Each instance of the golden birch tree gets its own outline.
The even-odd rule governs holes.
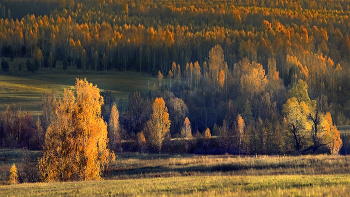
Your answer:
[[[108,139],[107,136],[107,125],[101,116],[101,106],[103,103],[103,99],[99,92],[98,86],[94,86],[85,79],[83,80],[77,79],[75,87],[76,93],[76,98],[72,90],[65,90],[62,98],[53,102],[54,108],[51,123],[47,130],[45,137],[44,153],[39,162],[39,168],[42,179],[47,182],[56,181],[89,180],[97,180],[101,179],[101,174],[105,166],[116,157],[107,148]]]
[[[306,147],[311,143],[308,139],[310,136],[310,131],[312,128],[312,124],[309,120],[308,116],[316,107],[316,101],[310,99],[307,90],[308,87],[305,81],[299,80],[288,92],[289,98],[283,106],[283,110],[282,111],[285,116],[287,123],[289,127],[289,132],[290,137],[294,139],[295,149],[298,156],[303,150]]]
[[[170,130],[170,125],[171,123],[169,119],[169,115],[168,110],[163,99],[164,98],[159,98],[157,97],[154,102],[153,107],[153,113],[150,120],[148,122],[148,128],[149,128],[151,144],[158,146],[159,153],[161,153],[161,149],[163,140],[166,135]]]

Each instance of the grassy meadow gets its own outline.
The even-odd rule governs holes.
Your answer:
[[[101,72],[98,74],[94,74],[90,72],[77,71],[76,69],[71,67],[65,72],[58,68],[60,64],[53,70],[56,72],[46,72],[47,68],[41,68],[38,72],[34,74],[26,72],[21,72],[16,70],[19,64],[22,64],[22,70],[26,70],[25,65],[25,58],[15,58],[13,62],[9,61],[10,67],[9,75],[0,74],[0,110],[4,111],[8,105],[19,104],[21,105],[21,110],[30,111],[34,114],[38,114],[40,110],[38,101],[43,93],[48,92],[54,89],[60,94],[62,94],[65,88],[74,88],[76,78],[85,78],[102,90],[111,90],[118,102],[119,98],[127,98],[130,93],[137,90],[148,90],[148,81],[150,89],[152,89],[154,85],[158,83],[156,78],[132,72]]]
[[[1,149],[0,154],[0,177],[2,185],[0,189],[0,196],[122,196],[327,196],[331,195],[346,196],[350,191],[350,156],[309,155],[296,157],[292,156],[251,156],[209,155],[205,156],[193,155],[146,154],[128,153],[118,154],[116,161],[107,169],[102,181],[71,182],[61,183],[28,183],[28,172],[36,170],[33,164],[42,153],[35,151]],[[12,163],[16,163],[21,184],[15,185],[6,185]],[[32,165],[34,169],[28,169],[28,165]],[[32,160],[27,160],[28,155]]]
[[[348,195],[350,191],[349,185],[350,183],[350,177],[345,175],[320,175],[314,176],[306,175],[283,175],[279,176],[200,176],[161,178],[157,178],[130,180],[117,180],[95,181],[80,182],[48,183],[23,184],[7,186],[0,186],[0,195],[3,196],[326,196],[333,195],[344,196]]]

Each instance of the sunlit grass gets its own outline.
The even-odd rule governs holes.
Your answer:
[[[117,159],[110,166],[103,177],[106,179],[138,179],[143,178],[166,177],[199,176],[228,175],[232,176],[273,175],[314,175],[337,174],[350,174],[350,156],[311,155],[299,156],[243,156],[221,155],[191,155],[147,154],[125,153],[123,154],[117,154]],[[8,171],[13,163],[15,163],[20,173],[23,167],[23,157],[27,152],[23,150],[0,149],[0,156],[0,181],[5,181]],[[41,151],[28,151],[35,159],[41,155]]]
[[[275,176],[202,176],[180,177],[160,178],[127,180],[112,180],[100,181],[78,182],[54,183],[46,183],[24,184],[8,186],[0,186],[0,196],[60,196],[64,195],[73,196],[162,196],[212,196],[216,195],[223,196],[287,196],[294,195],[309,196],[338,195],[347,195],[350,190],[350,177],[346,175],[318,175],[314,176],[306,175],[280,175]]]
[[[125,153],[118,155],[116,160],[107,171],[103,181],[55,183],[38,183],[34,184],[22,183],[18,185],[6,185],[0,186],[0,196],[131,196],[324,196],[332,195],[347,196],[350,191],[350,156],[313,155],[299,156],[252,156],[212,155],[181,155]],[[19,174],[23,176],[24,161],[23,156],[26,150],[0,149],[0,168],[1,181],[5,183],[9,174],[10,167],[14,163],[18,166]],[[41,151],[29,151],[35,159],[41,155]]]

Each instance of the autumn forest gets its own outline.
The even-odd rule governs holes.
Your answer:
[[[44,151],[37,164],[42,181],[98,180],[118,154],[124,152],[215,155],[268,155],[347,154],[348,137],[338,128],[350,125],[350,0],[299,0],[295,1],[277,0],[188,0],[184,1],[150,0],[0,0],[0,45],[1,77],[6,75],[65,74],[96,74],[131,73],[154,78],[155,83],[148,82],[147,89],[131,92],[127,98],[117,99],[111,90],[98,88],[99,84],[92,84],[86,79],[76,79],[75,85],[61,93],[54,90],[43,93],[38,102],[41,114],[36,116],[16,105],[10,105],[0,113],[0,148],[21,148]],[[16,59],[25,59],[25,64],[15,64]]]

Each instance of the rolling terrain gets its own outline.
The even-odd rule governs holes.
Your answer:
[[[47,93],[56,90],[60,96],[63,94],[64,89],[74,88],[73,84],[74,84],[76,78],[86,78],[101,89],[99,91],[110,90],[115,97],[117,103],[120,98],[127,99],[131,92],[143,90],[147,90],[149,82],[150,89],[153,88],[153,85],[158,83],[156,78],[145,75],[141,75],[137,73],[127,72],[129,73],[118,73],[108,74],[104,73],[100,74],[83,73],[79,74],[61,74],[45,73],[21,75],[17,76],[3,75],[0,76],[0,110],[4,112],[8,105],[20,105],[23,111],[30,111],[35,115],[39,115],[40,111],[39,100],[43,93]]]

